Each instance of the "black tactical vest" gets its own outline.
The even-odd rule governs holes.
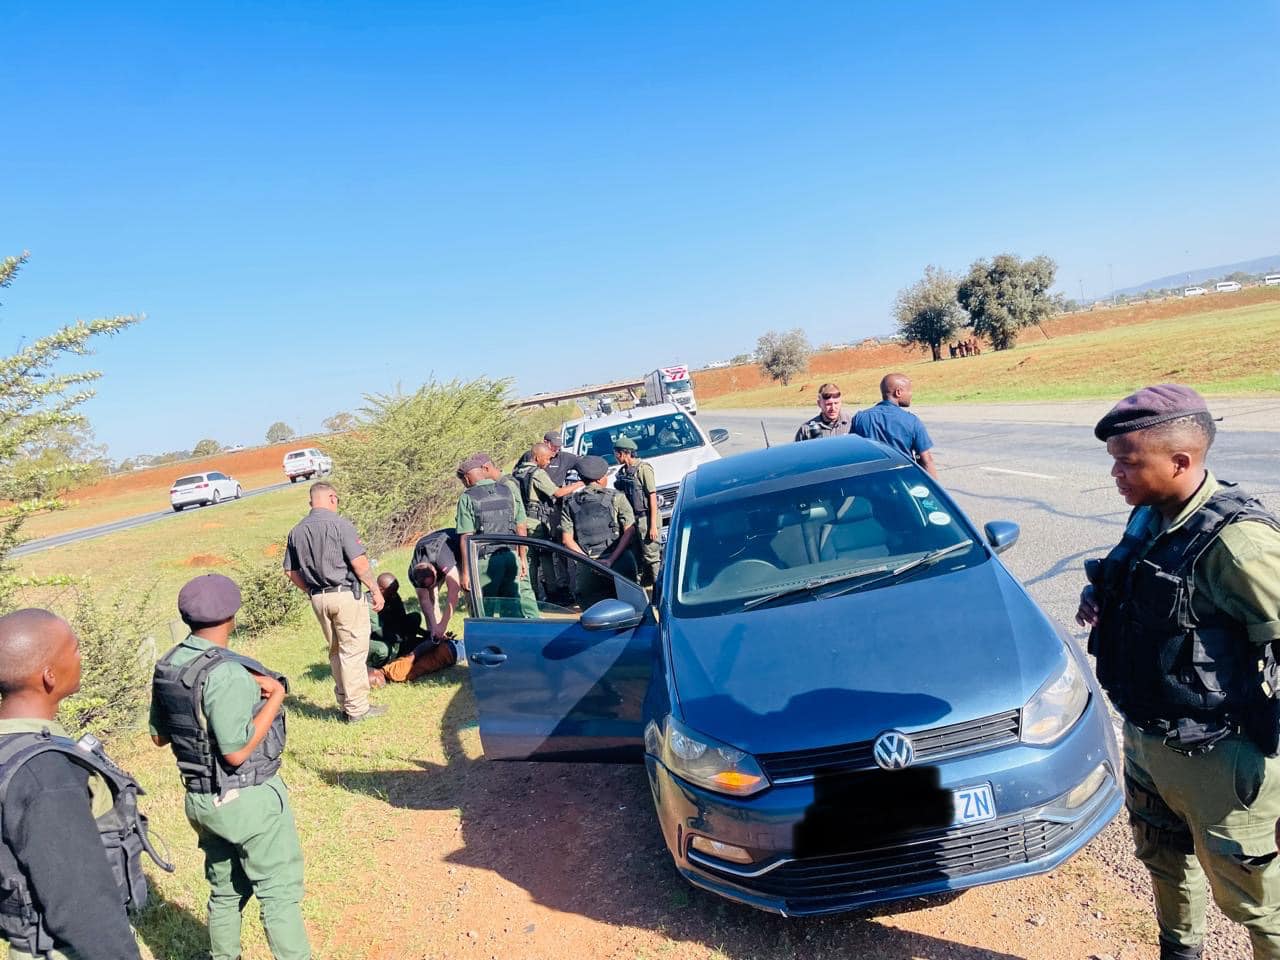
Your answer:
[[[270,670],[255,660],[214,645],[182,667],[171,663],[176,647],[157,662],[153,677],[153,700],[163,718],[180,773],[189,792],[223,794],[231,790],[263,783],[279,770],[286,739],[285,711],[282,706],[265,737],[242,764],[233,768],[227,764],[219,747],[212,739],[203,722],[202,696],[210,671],[225,661],[237,662],[251,672],[274,678],[288,688],[287,678]],[[254,708],[254,715],[268,702],[263,698]]]
[[[513,476],[519,485],[527,512],[530,517],[544,523],[550,523],[554,512],[553,505],[542,500],[540,495],[533,485],[533,476],[538,468],[535,463],[530,462],[522,464],[514,471]]]
[[[648,494],[643,491],[640,479],[640,466],[636,464],[631,466],[622,466],[615,475],[614,482],[615,489],[626,497],[638,517],[648,513]]]
[[[145,851],[159,867],[171,873],[174,868],[156,853],[149,840],[147,819],[138,811],[137,798],[145,792],[132,777],[114,764],[106,755],[96,737],[85,735],[79,742],[53,735],[46,729],[38,733],[17,733],[0,736],[0,812],[14,776],[26,762],[45,752],[58,752],[106,783],[113,799],[112,807],[95,821],[118,889],[121,903],[132,913],[146,905],[148,894],[147,882],[141,867],[141,854]],[[21,867],[6,844],[0,842],[0,936],[14,947],[36,956],[47,956],[55,948]]]
[[[512,492],[505,482],[499,481],[494,483],[478,484],[465,489],[465,493],[473,502],[477,534],[513,534],[515,530],[515,504]]]
[[[1257,519],[1280,530],[1280,523],[1254,499],[1225,485],[1177,530],[1158,535],[1146,551],[1132,550],[1119,559],[1114,554],[1103,564],[1115,567],[1099,586],[1103,612],[1089,644],[1097,659],[1097,677],[1119,711],[1137,726],[1155,732],[1183,731],[1185,741],[1212,740],[1242,723],[1260,657],[1258,646],[1249,641],[1244,624],[1219,612],[1201,619],[1194,610],[1194,565],[1229,523]]]
[[[572,519],[574,539],[586,554],[595,560],[604,555],[608,547],[614,543],[620,534],[615,517],[613,507],[614,490],[592,485],[576,491],[568,497],[566,507]]]

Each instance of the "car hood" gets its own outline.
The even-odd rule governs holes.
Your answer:
[[[720,459],[720,453],[708,443],[700,447],[657,456],[646,456],[643,461],[653,466],[657,487],[663,487],[680,483],[685,476],[703,462]],[[610,485],[617,471],[617,467],[610,467]]]
[[[1064,646],[1055,628],[998,561],[989,560],[971,568],[824,600],[802,599],[776,606],[711,617],[666,620],[679,715],[694,729],[752,753],[787,751],[867,740],[892,727],[910,731],[974,719],[1021,707],[1063,661]]]

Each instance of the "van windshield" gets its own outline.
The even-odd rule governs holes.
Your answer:
[[[983,562],[987,553],[963,517],[954,514],[933,485],[914,470],[895,469],[774,491],[689,511],[672,535],[675,540],[676,587],[673,605],[678,616],[707,616],[741,609],[752,600],[835,578],[841,582],[825,589],[857,589],[861,574],[869,588],[887,572],[946,548],[956,548],[941,562],[912,576],[925,577]]]
[[[617,462],[614,456],[614,441],[623,436],[630,438],[636,445],[638,458],[645,459],[704,446],[704,440],[685,414],[678,413],[640,420],[635,420],[584,433],[581,451],[583,456],[599,456],[612,466]]]

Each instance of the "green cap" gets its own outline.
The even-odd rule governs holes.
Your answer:
[[[634,452],[638,449],[635,442],[626,436],[620,436],[613,441],[613,446],[615,450],[624,450]]]

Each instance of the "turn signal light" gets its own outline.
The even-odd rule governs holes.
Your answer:
[[[727,861],[746,864],[753,862],[753,857],[746,849],[702,836],[694,836],[690,843],[691,848],[708,855]]]
[[[717,772],[711,779],[721,786],[734,792],[743,792],[763,782],[763,777],[735,770]]]

